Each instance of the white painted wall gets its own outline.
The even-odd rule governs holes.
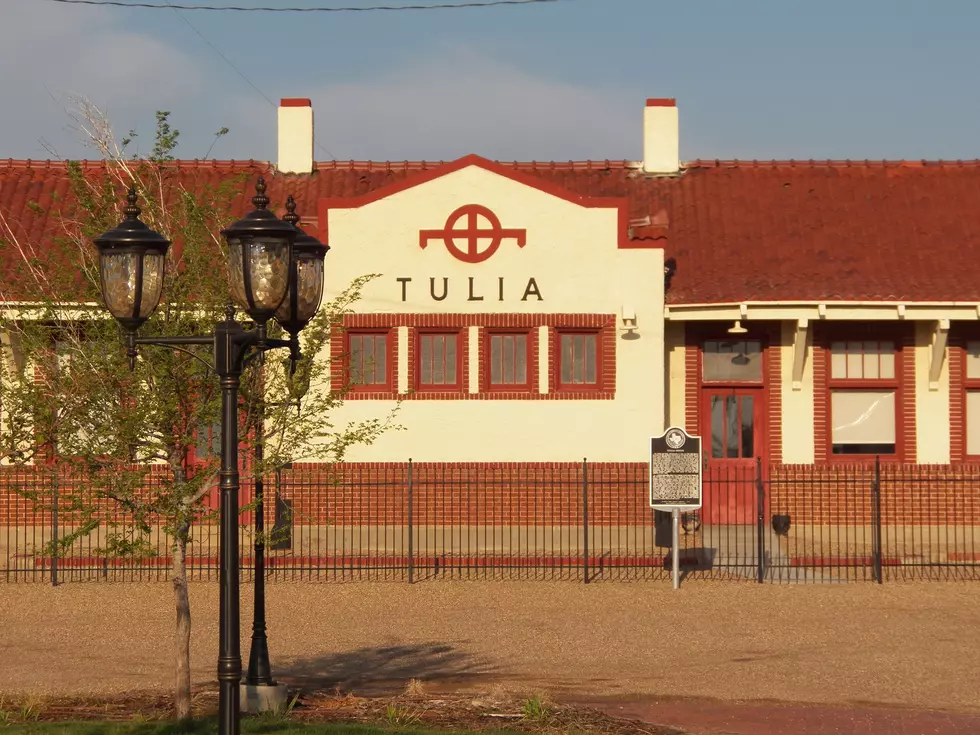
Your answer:
[[[277,169],[283,173],[297,173],[308,174],[313,171],[313,158],[314,132],[313,111],[311,105],[303,106],[279,106],[278,111],[278,152]]]
[[[915,339],[915,376],[914,397],[916,404],[916,462],[924,464],[944,464],[950,462],[950,394],[948,360],[950,355],[945,354],[937,391],[929,389],[929,376],[934,336],[934,322],[917,322],[916,326]]]
[[[676,322],[667,322],[665,332],[665,347],[667,358],[667,374],[666,378],[667,388],[667,425],[682,427],[691,434],[696,434],[700,432],[697,426],[686,426],[686,369],[685,324]]]
[[[782,423],[782,448],[783,462],[787,464],[813,464],[815,455],[814,400],[812,329],[808,331],[807,345],[801,389],[793,390],[793,369],[796,333],[796,321],[785,321],[781,323],[780,341],[781,371]]]
[[[646,172],[658,174],[673,174],[679,171],[679,118],[678,109],[673,100],[649,100],[644,110],[643,155],[643,167]]]
[[[589,208],[554,196],[477,166],[470,166],[357,208],[328,210],[326,222],[331,249],[326,270],[326,294],[335,293],[356,277],[369,273],[382,274],[364,288],[363,299],[355,307],[359,313],[458,313],[611,314],[618,320],[624,303],[636,312],[639,340],[624,340],[617,329],[615,399],[449,400],[410,399],[403,401],[398,422],[408,430],[388,433],[371,447],[357,447],[348,455],[351,461],[510,461],[646,461],[649,437],[664,430],[664,386],[663,251],[659,249],[618,249],[619,225],[616,207]],[[432,239],[424,250],[419,246],[420,229],[442,230],[450,213],[465,204],[482,204],[495,212],[504,228],[526,228],[526,246],[520,249],[513,239],[505,239],[492,257],[481,263],[464,263],[451,256],[442,240]],[[334,418],[336,424],[382,416],[395,405],[392,401],[348,400]],[[401,331],[397,383],[401,390],[407,389],[406,333]],[[442,302],[430,297],[429,278],[436,278],[439,291],[444,277],[449,279],[449,296]],[[534,278],[543,299],[520,299],[530,278]],[[535,384],[545,392],[548,360],[540,351],[543,374]],[[470,277],[482,301],[467,301]],[[399,278],[411,278],[403,301]],[[498,278],[504,278],[504,301],[498,299]],[[548,346],[545,330],[538,330],[540,347]]]

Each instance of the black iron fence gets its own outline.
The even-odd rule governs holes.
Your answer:
[[[264,554],[270,579],[339,581],[382,580],[413,582],[443,579],[547,579],[592,582],[669,579],[671,566],[670,516],[649,509],[646,464],[581,462],[528,465],[501,463],[394,463],[293,466],[265,479],[265,525],[276,530]],[[702,509],[682,516],[679,563],[686,579],[715,578],[774,583],[871,581],[880,583],[898,579],[976,579],[980,574],[980,465],[932,466],[881,463],[823,466],[763,465],[757,462],[704,473]],[[0,580],[53,583],[87,580],[164,580],[172,573],[172,541],[161,521],[138,529],[122,507],[105,501],[94,515],[82,513],[77,499],[87,490],[69,468],[0,468]],[[217,579],[217,518],[206,513],[194,527],[186,558],[190,579]],[[247,581],[253,572],[252,512],[241,515],[242,571]],[[252,501],[253,487],[242,490],[242,505]],[[145,488],[148,496],[163,477],[154,477]]]

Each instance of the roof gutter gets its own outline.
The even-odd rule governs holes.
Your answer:
[[[843,301],[837,301],[756,301],[713,303],[669,304],[665,306],[665,319],[672,321],[743,320],[769,321],[796,320],[804,319],[846,321],[906,320],[921,321],[945,319],[961,321],[980,321],[980,302],[952,301]]]

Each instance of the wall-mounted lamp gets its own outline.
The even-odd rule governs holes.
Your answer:
[[[637,319],[635,311],[631,306],[623,305],[621,312],[621,325],[620,329],[626,333],[623,336],[624,339],[635,339],[639,337],[637,333]]]
[[[726,331],[730,334],[745,334],[748,330],[742,326],[740,320],[736,320],[731,328]]]

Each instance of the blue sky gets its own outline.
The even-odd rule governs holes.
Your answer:
[[[181,157],[204,157],[219,127],[231,128],[210,153],[212,157],[275,160],[275,108],[233,70],[201,37],[213,44],[268,98],[311,97],[316,114],[317,159],[450,159],[472,152],[498,159],[639,159],[642,113],[646,97],[676,97],[681,115],[681,158],[947,158],[979,158],[980,102],[980,3],[975,0],[674,0],[565,0],[537,5],[447,11],[299,14],[183,12],[65,5],[41,0],[1,0],[0,5],[0,89],[5,100],[0,157],[33,158],[98,156],[71,123],[69,94],[83,95],[106,112],[117,136],[135,127],[144,151],[151,142],[155,109],[168,109],[181,133]],[[374,0],[203,0],[204,4],[371,5]]]

